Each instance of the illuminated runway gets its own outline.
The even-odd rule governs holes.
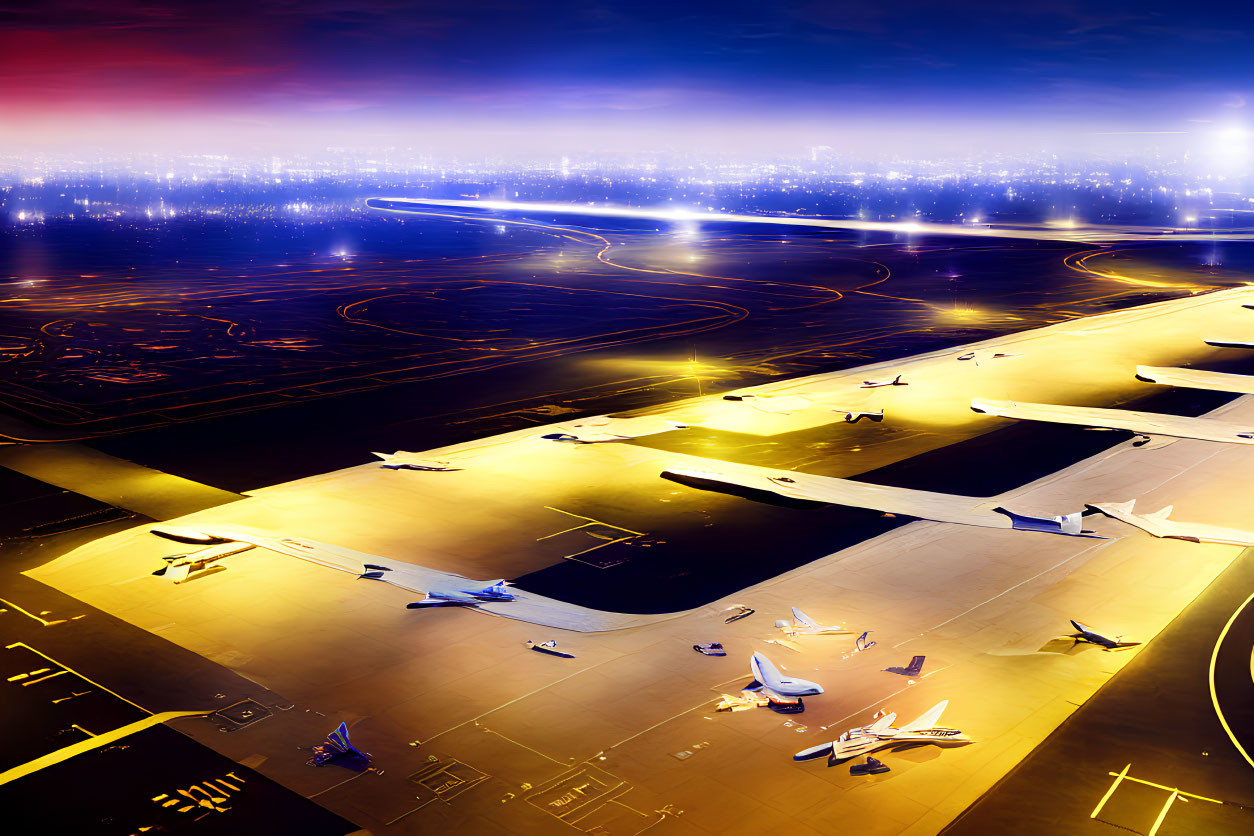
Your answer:
[[[1147,230],[1143,227],[1123,227],[1065,224],[1026,225],[981,223],[961,224],[932,223],[915,220],[888,222],[775,215],[752,215],[694,210],[682,207],[638,207],[550,202],[416,198],[378,196],[367,200],[371,207],[387,211],[404,212],[412,208],[439,207],[500,212],[516,212],[542,216],[563,215],[656,220],[673,222],[746,223],[916,235],[946,235],[1050,241],[1088,242],[1143,240],[1168,238],[1179,241],[1254,240],[1254,230],[1234,229],[1219,231],[1203,231],[1184,228],[1165,228]]]

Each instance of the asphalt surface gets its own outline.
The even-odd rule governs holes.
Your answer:
[[[197,655],[19,574],[51,557],[143,518],[0,469],[6,491],[0,504],[0,702],[0,731],[6,742],[0,772],[143,718],[149,713],[173,709],[214,710],[254,700],[268,713],[262,724],[310,722],[312,728],[329,730],[335,723],[290,705],[276,711],[276,695]],[[16,833],[73,833],[132,834],[149,827],[165,833],[232,834],[294,832],[329,835],[356,832],[357,826],[277,783],[169,727],[158,725],[0,785],[0,804],[8,831]],[[207,737],[253,726],[212,714],[192,721],[188,728]],[[292,763],[302,764],[308,753],[295,752]],[[318,742],[316,732],[309,732],[310,744]],[[340,778],[328,772],[326,782]]]
[[[1254,740],[1254,691],[1250,663],[1254,634],[1254,607],[1243,607],[1254,588],[1254,550],[1246,550],[1185,611],[1011,772],[942,832],[950,836],[1001,833],[1030,834],[1112,834],[1116,828],[1143,834],[1246,834],[1254,832],[1254,768],[1237,750],[1218,718],[1210,688],[1212,655],[1216,657],[1216,694],[1238,739]],[[1106,653],[1093,645],[1078,645],[1071,653]],[[1242,610],[1225,634],[1219,654],[1215,650],[1227,623]],[[1126,766],[1126,778],[1101,802]],[[1172,796],[1172,789],[1202,797]]]

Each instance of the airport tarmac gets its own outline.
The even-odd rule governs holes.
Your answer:
[[[685,613],[647,618],[608,632],[571,632],[459,609],[407,611],[411,593],[259,549],[229,559],[228,570],[175,587],[150,574],[173,545],[138,527],[86,544],[28,575],[260,683],[283,699],[349,721],[356,741],[386,772],[315,791],[289,726],[267,723],[219,737],[195,717],[170,724],[237,761],[264,756],[257,769],[365,828],[409,833],[449,825],[485,832],[595,832],[748,833],[781,826],[802,834],[849,827],[865,833],[935,833],[1002,776],[1139,652],[1070,654],[1058,648],[1074,617],[1101,630],[1150,639],[1240,554],[1238,547],[1161,540],[1105,517],[1090,516],[1084,522],[1105,540],[917,521]],[[178,518],[178,525],[221,523],[251,525],[478,578],[506,577],[565,557],[541,546],[568,527],[572,498],[600,504],[582,518],[625,531],[648,532],[628,512],[644,497],[659,504],[708,502],[710,496],[660,479],[661,463],[700,464],[698,458],[647,447],[665,434],[629,443],[585,445],[548,441],[532,430],[426,453],[464,466],[455,472],[390,471],[371,464],[256,492],[249,498]],[[823,378],[814,392],[903,368],[908,386],[876,389],[887,415],[922,424],[972,427],[995,419],[969,413],[972,396],[1108,405],[1141,386],[1128,371],[1138,362],[1171,365],[1231,357],[1233,350],[1207,348],[1199,335],[1220,321],[1233,333],[1252,312],[1240,308],[1244,288],[1098,317],[1013,337],[1017,356],[977,365],[960,359],[971,347]],[[1174,503],[1174,519],[1241,528],[1254,467],[1250,448],[1191,439],[1138,447],[1126,442],[1001,497],[1045,514],[1079,510],[1087,502],[1135,500],[1146,511]],[[892,772],[862,780],[820,763],[793,764],[790,754],[836,736],[886,705],[907,720],[943,698],[951,701],[943,723],[966,731],[977,743],[955,750],[920,749],[883,755]],[[747,658],[754,649],[827,689],[799,715],[713,712],[719,696],[749,682]],[[851,637],[805,637],[783,645],[771,624],[795,604],[822,621],[870,631],[877,647],[853,655]],[[844,418],[806,407],[796,417],[768,412],[764,438]],[[707,413],[691,402],[665,413],[727,426],[747,402],[709,401]],[[882,669],[925,653],[925,674],[912,685]],[[1254,404],[1239,399],[1210,417],[1254,425]],[[551,638],[576,658],[559,659],[527,651],[524,642]],[[722,641],[730,655],[710,659],[691,651],[697,641]],[[720,609],[745,603],[757,613],[727,626]],[[729,554],[728,560],[770,560],[770,553]]]
[[[1232,739],[1248,741],[1254,709],[1251,705],[1250,652],[1254,631],[1248,623],[1234,629],[1254,587],[1254,549],[1247,549],[1159,636],[1012,771],[943,832],[958,836],[1005,832],[1024,834],[1103,834],[1118,828],[1144,834],[1228,834],[1254,831],[1254,770]],[[1229,671],[1212,667],[1226,646],[1235,657]],[[1078,646],[1065,653],[1104,654],[1099,648]]]

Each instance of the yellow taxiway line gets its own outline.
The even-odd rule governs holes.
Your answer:
[[[189,716],[201,716],[213,713],[210,711],[171,711],[152,715],[135,722],[57,750],[12,768],[0,774],[0,786],[48,767],[58,764],[78,755],[103,747],[130,735],[173,719]]]

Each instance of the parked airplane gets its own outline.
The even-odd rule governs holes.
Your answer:
[[[483,587],[464,586],[460,583],[456,586],[435,586],[425,590],[426,596],[423,600],[407,604],[407,609],[461,606],[474,606],[486,602],[512,601],[517,599],[514,594],[507,591],[509,583],[503,579],[489,582]],[[366,579],[384,579],[384,573],[392,570],[388,567],[365,563],[366,572],[359,577]],[[464,584],[472,584],[477,582],[466,579]]]
[[[776,621],[775,626],[791,638],[796,636],[803,635],[813,636],[818,635],[852,635],[855,631],[847,630],[841,625],[824,626],[819,624],[795,606],[791,608],[793,616],[792,622],[782,619]]]
[[[382,460],[381,468],[394,470],[405,469],[424,471],[456,471],[462,469],[452,466],[451,462],[425,458],[418,454],[402,451],[398,451],[391,454],[376,452],[372,454]]]
[[[823,688],[816,683],[798,678],[785,677],[764,654],[754,652],[749,663],[754,680],[742,690],[760,692],[768,698],[772,704],[799,706],[798,711],[803,710],[802,697],[823,694]]]
[[[1132,512],[1136,500],[1120,503],[1090,503],[1088,507],[1145,531],[1156,537],[1202,542],[1247,546],[1254,545],[1254,531],[1228,528],[1201,523],[1193,523],[1168,519],[1174,508],[1170,504],[1155,512],[1141,515]]]
[[[882,749],[931,744],[946,747],[966,745],[973,741],[959,730],[940,727],[936,725],[948,704],[946,700],[939,703],[917,719],[899,728],[891,727],[897,716],[891,713],[880,718],[869,726],[851,729],[840,736],[837,740],[804,750],[794,755],[794,761],[809,761],[826,755],[830,767]]]
[[[573,654],[558,650],[557,645],[555,640],[550,640],[537,644],[530,640],[525,643],[531,650],[561,658],[572,659],[576,657]]]
[[[899,374],[891,380],[887,381],[877,381],[865,380],[859,388],[874,388],[892,386],[898,386],[909,385],[908,383],[901,380],[902,375]]]
[[[351,744],[346,723],[341,722],[337,729],[328,735],[325,743],[313,748],[313,757],[306,763],[316,766],[322,766],[337,758],[350,759],[356,759],[369,762],[371,757],[368,753],[364,753],[357,749]]]
[[[913,657],[909,665],[904,667],[894,666],[884,669],[885,671],[910,677],[916,677],[920,675],[925,661],[926,656],[918,655]]]
[[[1117,636],[1115,640],[1110,639],[1094,632],[1084,625],[1074,620],[1069,621],[1078,632],[1070,635],[1077,642],[1084,641],[1098,645],[1107,650],[1113,650],[1141,645],[1141,642],[1122,642],[1117,640],[1122,637]]]
[[[191,553],[167,556],[163,558],[167,565],[153,572],[153,575],[163,577],[175,584],[216,572],[226,570],[225,566],[215,565],[222,559],[255,548],[251,543],[228,542],[224,544],[211,546]]]

